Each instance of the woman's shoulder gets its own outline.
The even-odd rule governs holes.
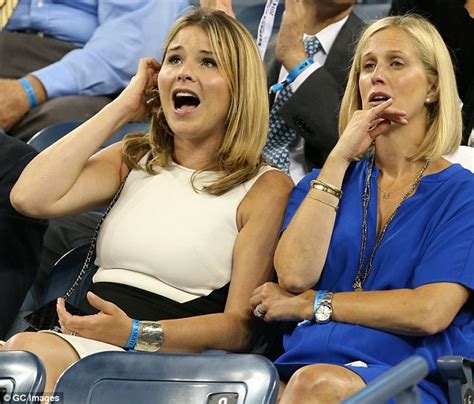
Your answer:
[[[464,167],[458,163],[454,163],[440,171],[426,176],[421,180],[425,183],[442,183],[449,193],[455,190],[459,193],[470,195],[474,198],[474,173]]]
[[[244,186],[248,192],[248,190],[256,188],[257,184],[259,188],[263,191],[267,192],[273,189],[276,191],[280,190],[291,189],[293,187],[293,183],[290,177],[282,171],[274,166],[268,165],[263,165],[259,170],[256,175],[249,180],[245,182]]]

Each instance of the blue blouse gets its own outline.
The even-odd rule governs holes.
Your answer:
[[[455,163],[443,171],[423,177],[415,194],[404,202],[389,227],[375,256],[372,269],[363,286],[366,291],[408,288],[412,289],[426,284],[438,282],[452,282],[460,284],[472,291],[474,284],[474,174]],[[306,364],[321,363],[344,364],[360,360],[371,366],[392,366],[414,354],[419,354],[429,361],[431,380],[437,380],[436,359],[442,355],[462,355],[474,357],[474,312],[471,298],[461,310],[447,329],[433,336],[405,336],[359,325],[331,321],[326,324],[316,324],[295,327],[293,331],[284,337],[285,353],[275,362],[283,378],[289,377],[297,368]],[[362,208],[362,195],[370,160],[364,160],[350,165],[343,182],[343,192],[325,265],[320,279],[313,288],[337,292],[350,291],[358,270],[358,261],[361,242]],[[365,259],[366,264],[375,243],[377,214],[377,179],[379,171],[375,165],[371,181],[371,198],[368,210],[368,229]],[[283,230],[287,227],[310,188],[310,181],[319,176],[319,170],[313,170],[294,189],[287,209]]]

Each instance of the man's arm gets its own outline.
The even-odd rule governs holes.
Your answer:
[[[8,130],[13,126],[28,112],[31,107],[25,90],[18,80],[4,79],[0,79],[0,127]],[[38,104],[43,103],[46,99],[46,92],[41,82],[35,76],[28,76],[26,78],[35,94],[36,100]]]
[[[41,81],[47,93],[48,98],[75,94],[90,95],[106,95],[115,93],[124,88],[135,71],[140,58],[148,56],[160,58],[162,54],[162,48],[167,32],[179,13],[189,2],[182,0],[169,1],[165,0],[137,0],[133,2],[124,2],[120,0],[100,0],[98,4],[98,17],[99,25],[90,39],[83,48],[74,50],[69,53],[58,62],[32,73],[37,78]]]
[[[59,61],[32,73],[27,78],[33,89],[37,104],[41,104],[50,98],[68,95],[107,95],[121,91],[126,85],[135,71],[140,58],[147,56],[161,57],[163,45],[167,32],[181,10],[188,4],[188,0],[139,0],[132,2],[125,2],[118,0],[98,0],[98,17],[99,25],[90,39],[83,48],[73,50]],[[25,90],[18,80],[0,80],[0,128],[11,129],[32,107]]]

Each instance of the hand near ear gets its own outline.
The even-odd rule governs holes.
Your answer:
[[[131,81],[128,85],[122,92],[111,104],[118,106],[123,116],[129,121],[139,121],[144,120],[150,111],[151,105],[147,103],[150,97],[149,91],[157,88],[157,75],[161,67],[160,63],[155,58],[144,58],[139,61],[136,75],[132,77]]]

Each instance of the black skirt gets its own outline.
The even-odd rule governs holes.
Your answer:
[[[214,291],[207,296],[200,297],[184,303],[180,303],[157,294],[130,286],[117,283],[105,282],[92,283],[89,289],[93,293],[105,300],[112,302],[122,309],[129,317],[140,320],[147,320],[154,321],[170,319],[177,319],[200,315],[223,312],[224,310],[229,288],[229,283],[221,288]],[[86,314],[94,314],[98,312],[85,298],[78,307]]]

